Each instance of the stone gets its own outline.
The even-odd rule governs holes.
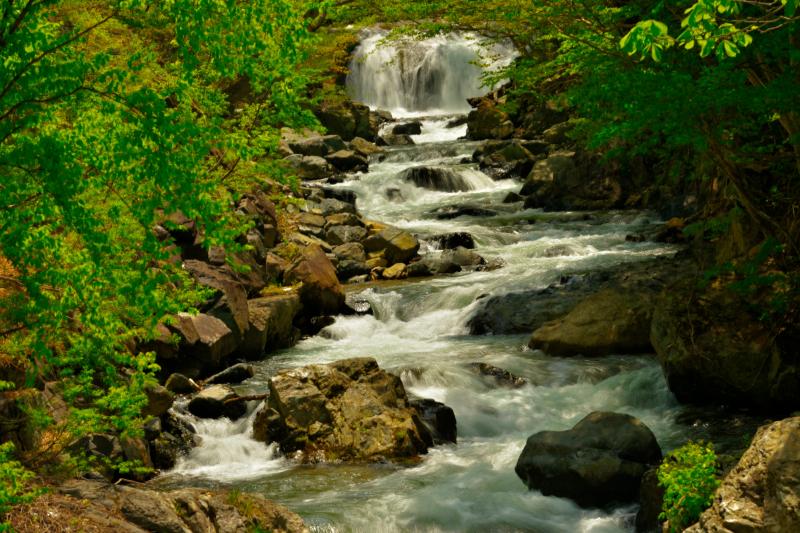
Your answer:
[[[238,363],[204,380],[206,385],[223,384],[237,384],[251,378],[255,375],[255,368],[251,365],[242,363]]]
[[[574,128],[574,124],[568,121],[552,125],[543,131],[542,136],[543,140],[548,143],[558,145],[563,144],[569,141],[568,133]]]
[[[338,278],[343,281],[346,281],[356,277],[368,274],[373,267],[370,266],[368,261],[361,261],[349,259],[340,260],[336,268]]]
[[[361,155],[368,158],[372,155],[383,153],[384,149],[371,142],[366,140],[359,137],[355,137],[350,143],[351,148],[356,152]]]
[[[326,135],[298,140],[293,142],[289,142],[289,147],[294,153],[306,156],[311,156],[324,157],[332,153],[347,149],[346,145],[342,139],[336,135]]]
[[[599,356],[615,354],[636,354],[653,352],[650,342],[650,328],[653,311],[652,295],[645,293],[605,289],[591,296],[579,303],[564,317],[544,324],[534,331],[528,345],[532,349],[540,349],[550,355],[559,356]]]
[[[325,218],[326,222],[326,228],[329,228],[333,226],[356,226],[363,227],[364,224],[355,213],[344,212],[331,215]]]
[[[308,529],[300,517],[283,506],[270,501],[257,494],[205,489],[185,489],[169,491],[159,491],[137,486],[117,485],[100,481],[77,479],[68,481],[58,488],[57,495],[50,495],[42,510],[32,510],[41,531],[60,531],[68,521],[80,531],[118,531],[122,533],[139,533],[146,531],[169,533],[207,532],[246,533],[253,531],[270,531],[276,533],[308,533]],[[25,531],[24,524],[18,531]]]
[[[473,140],[496,139],[508,139],[514,134],[514,126],[510,119],[509,115],[499,109],[489,99],[484,99],[478,106],[469,113],[467,120],[468,131],[467,132],[467,137]]]
[[[474,362],[469,365],[470,370],[474,373],[484,378],[484,381],[494,386],[497,386],[516,389],[524,386],[529,383],[525,378],[519,377],[504,369],[486,363],[478,362]]]
[[[350,260],[360,262],[365,262],[367,258],[365,250],[362,244],[354,242],[350,242],[341,245],[334,248],[333,251],[338,260]]]
[[[444,192],[451,192],[468,191],[473,188],[466,182],[462,176],[452,169],[443,167],[429,167],[421,166],[407,169],[403,171],[399,174],[399,178],[403,180],[408,181],[419,187]]]
[[[487,154],[483,155],[478,155],[481,170],[494,179],[515,179],[527,177],[534,165],[536,159],[534,155],[527,150],[519,141],[512,141],[501,146]],[[477,156],[473,154],[473,159]]]
[[[336,169],[343,172],[366,172],[368,168],[368,162],[365,157],[351,150],[341,150],[326,156],[326,160]]]
[[[170,375],[165,384],[166,389],[176,394],[190,394],[201,390],[200,386],[191,379],[184,375],[179,373],[174,373]]]
[[[430,399],[413,399],[408,403],[417,411],[418,415],[424,426],[428,430],[429,436],[428,446],[432,446],[450,443],[457,444],[457,422],[454,412],[451,408],[440,402]]]
[[[698,523],[685,531],[690,533],[755,531],[778,532],[800,531],[800,417],[792,417],[760,427],[750,445],[737,464],[725,477],[715,494],[712,506],[702,514]]]
[[[159,417],[168,411],[173,404],[174,400],[174,394],[166,387],[156,384],[145,385],[145,393],[147,397],[147,404],[142,411],[143,416],[148,416]]]
[[[419,242],[414,236],[409,233],[394,227],[389,227],[365,239],[362,243],[367,252],[376,252],[384,250],[386,259],[391,263],[408,263],[412,258],[416,256],[420,246]]]
[[[345,141],[350,141],[356,137],[360,137],[370,141],[376,138],[380,120],[375,120],[368,106],[345,99],[331,99],[322,102],[314,112],[321,124],[332,134],[338,135]]]
[[[475,268],[486,263],[485,259],[475,252],[466,248],[460,246],[451,250],[449,249],[442,252],[440,260],[443,263],[450,263],[455,264],[463,268]]]
[[[383,134],[378,140],[378,144],[381,144],[381,141],[384,145],[391,146],[412,146],[416,144],[410,135]]]
[[[366,239],[368,232],[364,227],[358,226],[352,226],[339,225],[329,227],[325,235],[325,240],[333,246],[337,246],[348,243],[356,243]]]
[[[415,121],[411,122],[395,125],[392,129],[392,134],[397,135],[418,135],[422,133],[422,123],[419,121]]]
[[[478,206],[467,204],[461,204],[463,205],[446,206],[432,211],[431,214],[440,220],[450,220],[464,216],[475,217],[491,217],[498,214],[496,211]]]
[[[659,484],[657,474],[657,469],[654,468],[647,471],[643,476],[640,488],[640,508],[636,515],[635,526],[636,533],[659,533],[662,529],[662,520],[658,518],[662,511],[664,494],[664,490]]]
[[[325,178],[332,174],[332,169],[330,165],[324,158],[317,156],[305,156],[296,154],[283,159],[293,170],[299,179],[308,180],[317,180]]]
[[[262,277],[261,281],[252,283],[233,271],[229,266],[213,266],[197,260],[188,260],[183,263],[184,269],[188,271],[198,283],[214,290],[214,294],[206,301],[201,309],[210,315],[220,319],[239,337],[245,333],[248,327],[247,308],[248,293],[257,293],[266,286],[266,280]]]
[[[800,409],[800,369],[796,356],[796,329],[790,328],[776,335],[770,325],[761,321],[751,311],[751,303],[724,287],[697,288],[695,282],[688,280],[669,287],[657,300],[653,316],[650,337],[670,389],[680,402],[688,403],[742,406],[763,411],[783,413]]]
[[[383,278],[387,280],[397,280],[404,279],[408,277],[407,266],[402,263],[397,263],[385,269],[382,274]]]
[[[314,365],[280,371],[270,381],[268,401],[254,421],[254,438],[267,442],[278,442],[283,451],[305,461],[349,461],[368,462],[415,457],[429,449],[422,436],[427,432],[414,408],[410,406],[405,390],[399,378],[380,369],[373,358],[358,358],[339,361],[325,365]]]
[[[159,364],[167,371],[175,371],[186,374],[190,377],[211,373],[218,370],[227,357],[235,351],[239,343],[239,338],[221,319],[205,314],[191,315],[187,313],[178,313],[176,322],[170,326],[181,338],[179,359],[173,360],[158,360]]]
[[[529,437],[515,467],[516,473],[531,490],[540,490],[543,494],[569,498],[584,507],[600,507],[617,503],[632,502],[638,499],[641,480],[647,470],[661,462],[661,451],[654,435],[641,421],[629,415],[604,412],[595,412],[588,415],[568,431],[542,431]]]
[[[338,313],[344,302],[344,292],[337,276],[336,269],[320,247],[312,245],[303,249],[302,253],[295,259],[284,277],[290,283],[300,282],[302,285],[299,290],[300,297],[306,316],[316,316]]]
[[[199,418],[210,418],[214,419],[218,418],[225,417],[235,420],[244,415],[246,411],[246,406],[243,401],[239,401],[239,397],[230,386],[222,384],[217,384],[205,388],[194,396],[188,405],[187,409],[191,413]]]
[[[407,273],[409,278],[420,277],[427,277],[432,275],[433,273],[428,262],[424,261],[418,261],[408,265],[407,269]]]
[[[301,307],[300,295],[294,291],[248,300],[250,327],[244,341],[236,353],[249,360],[260,360],[268,353],[292,346],[297,338],[296,330],[293,324],[294,319],[300,311]]]

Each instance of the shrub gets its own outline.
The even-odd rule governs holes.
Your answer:
[[[659,483],[665,490],[662,512],[658,518],[669,520],[670,532],[681,531],[698,520],[701,513],[711,505],[714,492],[721,482],[717,477],[717,457],[711,444],[689,442],[683,446],[674,450],[666,456],[658,471]]]

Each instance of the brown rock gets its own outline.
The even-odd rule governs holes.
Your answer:
[[[320,247],[311,245],[305,248],[286,273],[284,278],[290,283],[302,282],[299,292],[307,316],[315,316],[338,313],[344,302],[344,292],[336,274],[336,270],[328,257]]]

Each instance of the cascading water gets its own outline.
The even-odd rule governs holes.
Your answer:
[[[391,111],[396,117],[415,113],[435,114],[464,112],[470,110],[466,99],[488,93],[482,79],[484,70],[479,64],[488,63],[491,70],[507,65],[513,56],[513,50],[508,46],[489,43],[470,35],[444,35],[423,40],[403,39],[389,42],[385,40],[387,32],[373,31],[358,47],[351,62],[347,85],[350,95],[355,99],[373,107]]]
[[[520,185],[510,181],[493,181],[467,161],[479,143],[458,141],[442,119],[426,118],[416,146],[389,148],[380,160],[371,161],[370,172],[338,186],[356,192],[360,211],[369,218],[399,226],[425,238],[438,233],[464,231],[473,234],[481,256],[502,259],[504,267],[496,271],[464,273],[417,282],[364,289],[375,315],[340,317],[322,333],[259,364],[256,376],[241,387],[241,394],[262,393],[277,369],[360,356],[375,356],[381,367],[400,375],[408,391],[420,397],[433,398],[453,407],[458,421],[458,444],[433,448],[418,466],[376,465],[296,465],[251,438],[249,421],[195,421],[203,443],[159,481],[166,486],[231,486],[264,494],[301,514],[313,531],[401,532],[478,531],[615,532],[632,530],[633,506],[607,510],[581,509],[570,501],[527,490],[513,469],[527,437],[536,431],[567,429],[592,410],[620,411],[639,417],[653,430],[665,450],[681,442],[689,430],[675,421],[679,410],[653,357],[557,358],[526,349],[527,335],[469,337],[466,325],[481,296],[547,286],[564,275],[674,254],[674,249],[662,244],[626,242],[625,236],[648,225],[647,215],[626,213],[598,213],[588,218],[571,214],[516,210],[501,202],[506,194]],[[430,112],[442,108],[463,106],[459,99],[476,89],[478,74],[466,68],[466,54],[444,48],[425,60],[425,50],[416,50],[420,58],[403,63],[408,70],[392,73],[379,59],[394,55],[383,50],[361,62],[350,83],[372,105]],[[445,168],[470,185],[463,191],[449,193],[424,189],[403,178],[404,171],[417,166]],[[527,379],[529,384],[518,389],[494,388],[469,370],[472,362],[490,363]],[[466,203],[491,208],[497,216],[439,220],[431,213],[442,207]],[[463,76],[458,89],[445,88],[446,83],[428,83],[427,88],[442,88],[437,94],[405,89],[405,84],[420,84],[429,76]],[[374,49],[377,35],[366,40],[361,49]],[[423,65],[437,74],[414,74]],[[451,38],[435,41],[444,46]]]

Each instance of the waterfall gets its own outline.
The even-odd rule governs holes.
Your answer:
[[[405,38],[395,41],[384,40],[388,33],[381,31],[372,31],[364,38],[354,54],[347,80],[347,87],[351,97],[374,108],[389,110],[399,116],[424,112],[429,114],[444,113],[464,113],[470,109],[466,99],[485,94],[490,89],[484,85],[482,78],[485,71],[491,71],[507,66],[516,54],[510,45],[494,44],[468,34],[448,34],[421,40]]]

